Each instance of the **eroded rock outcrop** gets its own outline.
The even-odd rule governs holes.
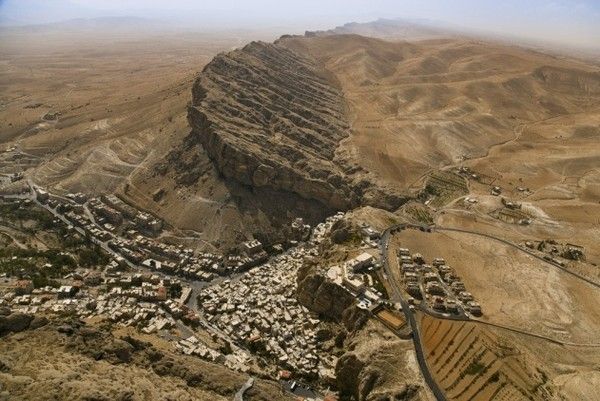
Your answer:
[[[13,332],[13,333],[20,332],[26,330],[30,327],[30,324],[35,317],[32,315],[16,312],[4,316],[0,316],[0,336]]]
[[[349,161],[335,156],[339,143],[350,134],[344,98],[332,75],[313,59],[290,50],[283,45],[254,42],[241,49],[215,57],[205,68],[194,84],[192,105],[188,109],[188,118],[192,128],[192,136],[200,142],[221,174],[225,177],[254,188],[267,188],[296,194],[303,198],[317,201],[329,209],[344,210],[365,204],[391,209],[396,208],[405,201],[404,197],[370,182],[367,175]]]
[[[317,273],[311,273],[299,281],[297,295],[298,301],[310,310],[329,319],[337,321],[341,321],[345,310],[351,307],[355,302],[354,297],[343,288],[332,282],[322,275]]]
[[[346,353],[339,359],[335,369],[337,381],[337,385],[341,393],[341,400],[366,401],[399,401],[422,400],[422,387],[417,384],[400,380],[390,386],[389,379],[389,373],[376,366],[360,358],[355,353]]]

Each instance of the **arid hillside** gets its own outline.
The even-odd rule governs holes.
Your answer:
[[[322,62],[337,78],[350,105],[353,136],[337,151],[351,153],[366,168],[378,174],[381,178],[403,187],[409,186],[427,171],[486,155],[491,147],[512,140],[528,126],[562,116],[585,113],[595,114],[599,104],[600,74],[599,68],[521,49],[463,40],[434,40],[411,43],[403,42],[394,43],[352,35],[305,38],[290,38],[279,42],[297,51],[310,54]]]
[[[244,38],[174,37],[158,41],[155,49],[134,48],[139,40],[122,38],[115,45],[60,42],[45,50],[30,36],[22,48],[5,46],[2,68],[3,108],[2,139],[7,147],[14,145],[23,152],[18,165],[34,167],[28,172],[33,181],[60,191],[117,192],[126,200],[163,218],[173,229],[173,238],[201,240],[209,248],[232,245],[238,239],[256,236],[275,241],[282,225],[299,215],[313,222],[334,210],[370,205],[393,211],[425,188],[429,175],[461,165],[469,166],[504,188],[528,187],[528,197],[549,219],[583,227],[598,208],[598,131],[596,122],[600,117],[600,72],[597,66],[524,49],[462,39],[434,39],[411,42],[393,42],[359,36],[331,34],[281,38],[274,44],[257,42],[209,60],[220,50],[244,43]]]
[[[61,193],[80,192],[91,194],[118,193],[125,200],[160,216],[174,229],[175,240],[184,242],[192,237],[197,245],[199,235],[205,241],[241,237],[246,231],[237,208],[231,201],[229,191],[204,153],[190,161],[195,171],[200,171],[204,179],[192,187],[181,186],[172,177],[158,174],[156,166],[170,163],[167,154],[184,164],[186,159],[173,152],[189,133],[186,105],[191,100],[191,88],[197,74],[218,52],[230,50],[255,38],[271,38],[272,33],[258,32],[206,34],[120,30],[87,30],[38,27],[34,29],[4,29],[2,33],[0,75],[0,147],[2,151],[15,147],[15,156],[3,154],[0,163],[2,174],[25,170],[33,182]],[[163,188],[162,199],[153,199],[153,194]],[[200,241],[208,247],[213,248],[210,243]]]
[[[0,396],[4,400],[118,400],[122,401],[148,399],[156,400],[201,401],[231,400],[246,379],[244,375],[217,364],[208,363],[197,358],[174,353],[169,343],[157,337],[140,334],[134,330],[118,329],[113,331],[105,325],[87,324],[81,321],[71,321],[59,318],[51,321],[44,317],[38,317],[35,321],[38,327],[2,338],[0,345],[1,355],[0,359],[2,392]],[[246,395],[253,400],[293,400],[291,396],[282,393],[280,386],[275,381],[261,380]]]
[[[598,188],[600,149],[598,123],[600,116],[600,68],[575,59],[553,56],[521,48],[457,39],[410,42],[392,42],[352,35],[329,35],[313,37],[294,37],[282,39],[277,43],[320,60],[340,84],[349,108],[352,134],[337,148],[336,155],[352,160],[386,185],[418,191],[427,186],[427,191],[443,188],[444,196],[437,195],[429,201],[440,220],[432,220],[447,226],[480,228],[484,230],[510,230],[517,237],[557,238],[583,245],[596,264],[600,255],[597,242],[599,206]],[[504,213],[500,199],[489,195],[492,186],[500,187],[503,198],[517,200],[530,225],[521,226],[497,215],[497,211]],[[464,166],[476,175],[453,179],[447,174]],[[467,208],[462,200],[452,203],[466,194],[479,195]],[[440,170],[444,171],[445,178],[439,179]]]
[[[218,34],[106,32],[106,36],[25,29],[1,31],[0,52],[0,266],[0,399],[231,400],[252,374],[257,382],[244,396],[246,400],[288,400],[294,395],[339,392],[340,401],[476,400],[593,400],[600,380],[600,308],[600,66],[576,58],[560,57],[518,47],[448,36],[409,25],[403,35],[414,40],[398,41],[393,25],[382,22],[296,36],[231,32]],[[355,34],[385,36],[388,41]]]

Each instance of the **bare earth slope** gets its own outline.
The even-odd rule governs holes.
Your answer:
[[[154,336],[145,336],[133,330],[119,337],[105,327],[57,321],[44,327],[3,337],[0,343],[0,383],[2,387],[0,394],[2,400],[29,400],[128,401],[154,400],[201,401],[223,401],[233,399],[235,393],[247,379],[246,375],[228,369],[224,366],[203,361],[198,358],[173,353],[169,344]],[[247,394],[249,400],[293,400],[290,396],[282,393],[279,385],[274,381],[259,380]],[[65,327],[70,331],[64,335]],[[154,345],[146,340],[154,341]]]
[[[429,170],[453,164],[469,158],[485,156],[491,147],[513,139],[525,126],[559,116],[593,111],[598,105],[598,89],[600,74],[597,68],[574,61],[568,61],[524,49],[458,39],[415,42],[390,42],[353,35],[334,35],[308,38],[289,38],[282,41],[286,46],[313,56],[322,62],[337,78],[349,104],[353,134],[339,150],[353,155],[360,165],[390,183],[403,187],[408,186]]]

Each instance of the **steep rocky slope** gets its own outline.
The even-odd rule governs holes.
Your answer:
[[[336,156],[336,150],[340,142],[350,134],[344,98],[333,77],[314,60],[276,44],[254,42],[239,50],[217,56],[205,68],[193,86],[193,99],[188,116],[194,135],[208,153],[222,175],[241,184],[257,188],[270,188],[278,191],[294,193],[305,199],[315,200],[329,209],[348,209],[365,203],[389,209],[396,208],[404,202],[405,198],[389,188],[382,188],[370,182],[366,173],[348,160]]]
[[[344,342],[344,346],[347,351],[340,358],[336,366],[337,383],[343,400],[370,401],[423,401],[435,399],[420,375],[418,366],[414,356],[411,341],[400,339],[390,332],[379,322],[371,320],[362,329],[350,334]]]
[[[56,319],[40,323],[40,317],[33,318],[28,327],[14,324],[17,320],[23,322],[27,315],[0,319],[0,336],[9,331],[20,332],[3,336],[0,342],[0,400],[16,400],[139,401],[143,400],[202,401],[231,400],[248,376],[231,370],[222,365],[210,363],[197,358],[173,353],[169,345],[155,337],[139,335],[133,331],[126,335],[117,335],[105,326],[98,326],[78,321]],[[258,379],[252,389],[247,392],[247,398],[253,400],[293,400],[291,396],[282,393],[278,383],[267,380]],[[7,326],[7,319],[14,323]]]

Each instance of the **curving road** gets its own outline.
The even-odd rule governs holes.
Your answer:
[[[399,301],[403,311],[413,333],[413,341],[420,369],[425,381],[438,401],[446,399],[445,395],[432,376],[426,361],[419,331],[419,326],[407,302],[400,291],[401,285],[397,280],[389,265],[388,254],[389,242],[392,234],[407,228],[417,229],[423,231],[452,231],[476,235],[497,241],[517,249],[525,253],[583,281],[595,287],[600,288],[600,284],[591,280],[552,261],[547,260],[540,256],[509,241],[488,234],[462,229],[419,225],[407,223],[389,226],[383,233],[381,239],[381,258],[383,267],[392,291],[393,301]],[[423,312],[440,319],[469,321],[511,331],[516,333],[534,337],[552,342],[560,345],[582,347],[600,347],[600,344],[587,344],[566,342],[512,327],[460,316],[447,316],[436,313],[426,308],[418,308]]]
[[[393,293],[394,301],[399,301],[406,319],[409,324],[412,331],[412,337],[418,363],[424,379],[437,401],[446,401],[447,399],[444,393],[432,376],[426,361],[419,331],[419,327],[414,315],[410,309],[408,304],[402,295],[399,283],[392,283],[391,288]],[[383,267],[389,280],[394,280],[394,276],[390,269],[388,258],[388,250],[390,235],[399,227],[393,226],[385,230],[381,238],[381,258]]]

